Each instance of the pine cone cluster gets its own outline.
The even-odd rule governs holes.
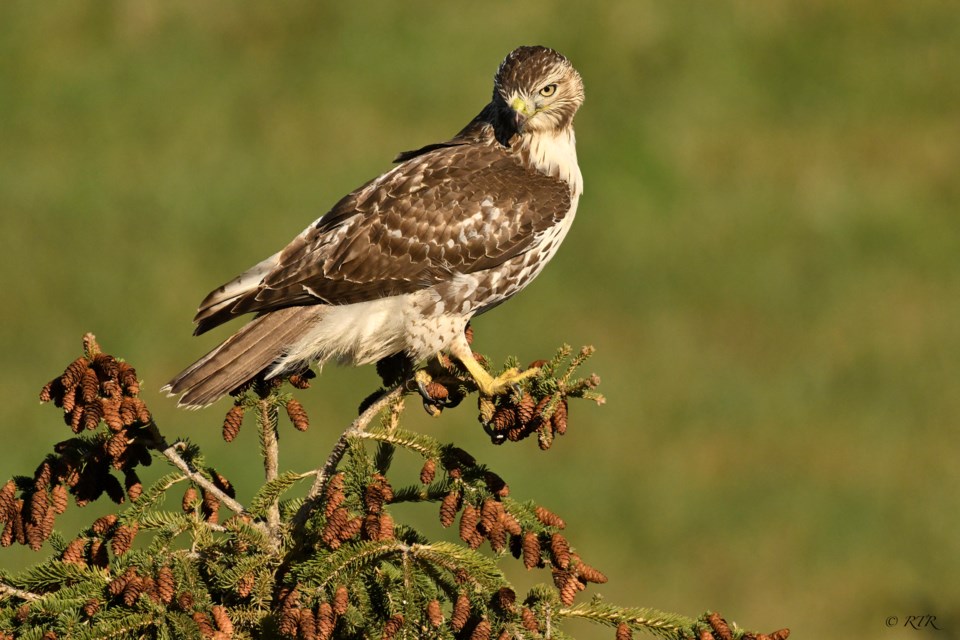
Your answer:
[[[577,593],[585,589],[588,582],[601,583],[607,582],[606,576],[599,571],[582,562],[577,554],[569,554],[569,567],[565,569],[556,564],[552,568],[553,581],[559,592],[561,602],[568,606],[572,604]]]
[[[121,603],[127,607],[133,607],[142,595],[146,595],[155,602],[168,605],[174,602],[175,588],[173,575],[169,567],[161,567],[156,573],[152,573],[148,570],[130,566],[123,573],[114,577],[107,585],[107,591],[116,603]],[[100,607],[100,603],[93,603],[90,608],[91,612],[87,617],[92,617]],[[192,600],[187,607],[180,607],[185,610],[192,608]]]
[[[699,640],[733,640],[734,634],[726,621],[717,612],[711,612],[699,619],[703,625],[700,631]],[[742,640],[787,640],[790,634],[790,630],[785,628],[770,633],[770,634],[747,632],[742,635]]]
[[[328,640],[332,638],[338,621],[347,611],[349,604],[349,595],[345,586],[339,586],[334,594],[332,602],[320,601],[313,606],[301,606],[299,590],[282,589],[279,598],[280,606],[277,614],[278,628],[282,636],[291,639],[300,638],[304,640]]]
[[[562,392],[537,398],[529,392],[524,392],[518,398],[513,396],[503,396],[493,399],[481,397],[479,400],[481,421],[493,444],[501,444],[507,441],[517,442],[537,433],[538,442],[541,449],[549,449],[555,435],[565,435],[567,428],[568,404],[566,396]]]
[[[152,461],[148,446],[149,440],[144,427],[151,423],[150,413],[139,396],[139,382],[134,368],[110,355],[102,353],[92,334],[86,334],[83,339],[84,355],[71,362],[62,374],[46,384],[39,395],[42,402],[52,402],[63,410],[64,419],[74,432],[92,431],[105,424],[107,429],[92,436],[72,438],[55,445],[55,454],[47,457],[36,470],[32,486],[22,486],[21,500],[15,500],[16,486],[10,481],[0,491],[0,522],[6,523],[0,538],[0,545],[7,546],[14,541],[38,550],[53,530],[55,517],[66,510],[69,492],[73,494],[78,506],[83,506],[105,494],[118,505],[127,499],[136,500],[144,490],[136,471],[138,465],[148,466]],[[123,473],[123,483],[112,473],[113,469]]]
[[[226,608],[221,605],[213,605],[209,613],[198,611],[194,612],[191,616],[200,633],[201,637],[213,640],[228,640],[233,637],[234,631],[233,623],[228,614]]]
[[[325,513],[326,521],[321,531],[320,538],[327,547],[334,550],[340,547],[343,543],[360,535],[365,540],[379,541],[394,539],[394,521],[391,515],[384,510],[384,505],[392,501],[394,496],[392,488],[386,477],[380,474],[373,475],[362,496],[364,511],[364,515],[354,515],[343,505],[346,499],[344,491],[344,477],[341,472],[332,476],[326,488]]]
[[[122,556],[131,548],[139,527],[135,522],[130,524],[118,523],[118,517],[113,514],[97,518],[90,528],[90,535],[82,535],[69,542],[59,559],[63,562],[100,568],[108,568],[109,564],[108,546],[115,556]]]

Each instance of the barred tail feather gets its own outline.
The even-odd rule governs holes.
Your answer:
[[[254,319],[217,347],[179,374],[161,389],[172,396],[181,395],[178,407],[201,408],[209,405],[250,379],[280,359],[314,323],[319,315],[320,309],[316,307],[290,307],[268,313]]]

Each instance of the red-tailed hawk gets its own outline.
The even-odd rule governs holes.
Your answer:
[[[510,53],[497,69],[492,101],[453,139],[399,154],[396,167],[344,197],[282,250],[207,295],[195,318],[197,335],[246,312],[258,314],[254,319],[163,387],[172,395],[180,395],[180,406],[204,407],[262,372],[269,378],[330,360],[359,366],[401,352],[418,361],[446,350],[465,365],[483,394],[493,395],[530,373],[511,370],[495,379],[475,361],[463,331],[470,318],[505,301],[530,283],[554,255],[571,226],[583,186],[576,155],[573,119],[584,98],[582,78],[564,56],[544,46],[523,46]]]

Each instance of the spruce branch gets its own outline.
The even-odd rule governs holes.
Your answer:
[[[230,509],[238,514],[249,515],[249,511],[240,503],[219,488],[210,480],[194,468],[179,454],[180,450],[185,449],[188,445],[183,441],[177,441],[170,446],[156,428],[155,422],[151,421],[150,425],[155,432],[156,449],[193,482],[215,496]]]
[[[13,587],[4,583],[0,583],[0,598],[14,597],[30,602],[38,600],[43,596],[32,592]]]
[[[259,430],[264,469],[264,476],[267,483],[276,479],[278,475],[279,454],[278,433],[278,412],[275,386],[271,385],[269,391],[265,394],[258,389],[261,397],[257,405],[257,425]],[[267,527],[275,547],[280,548],[280,515],[277,495],[273,500],[268,503],[266,510],[266,517]]]
[[[257,379],[238,391],[222,428],[226,442],[233,442],[246,411],[257,418],[265,480],[243,506],[228,480],[205,462],[198,447],[183,439],[169,445],[138,395],[139,381],[130,365],[102,352],[92,335],[84,336],[84,354],[44,387],[40,398],[60,408],[75,437],[58,444],[30,476],[16,476],[0,488],[0,544],[23,543],[38,549],[48,540],[54,556],[14,576],[0,570],[0,640],[10,633],[23,638],[308,638],[357,637],[522,638],[566,640],[562,622],[576,618],[616,628],[618,640],[636,631],[671,639],[784,640],[790,633],[784,629],[768,635],[745,632],[713,612],[694,619],[649,609],[616,607],[599,600],[572,605],[579,591],[608,577],[582,560],[560,517],[534,502],[512,499],[506,481],[463,449],[402,427],[405,393],[417,387],[431,416],[456,406],[476,388],[454,360],[441,355],[417,373],[401,357],[377,364],[385,386],[362,403],[359,416],[344,429],[321,466],[308,472],[282,471],[279,465],[278,418],[281,405],[298,431],[310,426],[303,405],[280,388],[284,381]],[[565,345],[551,361],[537,361],[528,368],[539,372],[502,396],[480,398],[481,423],[497,444],[537,434],[542,449],[567,432],[568,398],[599,400],[596,375],[575,379],[575,372],[593,352],[588,346],[576,354]],[[73,495],[80,507],[103,495],[129,506],[98,519],[72,539],[63,539],[51,526]],[[441,525],[456,527],[463,544],[434,539],[394,518],[393,504],[438,504]],[[548,569],[554,584],[535,586],[521,605],[499,565],[507,550],[528,568]],[[145,489],[133,467],[150,464],[152,449],[176,467]],[[396,489],[395,455],[420,457],[419,483]],[[282,499],[284,494],[308,476],[314,478],[306,498]],[[186,484],[179,510],[162,508],[168,491]],[[288,379],[297,390],[309,387],[309,370]],[[236,514],[220,523],[221,504]],[[147,541],[133,545],[138,530]],[[479,551],[487,541],[493,553]]]
[[[569,607],[561,607],[552,613],[557,618],[579,618],[613,627],[624,624],[637,631],[642,631],[665,638],[676,640],[693,637],[697,621],[691,618],[647,608],[625,608],[595,600],[588,603],[582,603]]]

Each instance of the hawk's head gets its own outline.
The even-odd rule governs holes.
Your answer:
[[[523,46],[512,51],[501,64],[496,74],[493,99],[503,117],[511,122],[518,132],[544,132],[561,129],[570,125],[584,98],[583,84],[580,76],[566,57],[551,49],[540,46]]]

